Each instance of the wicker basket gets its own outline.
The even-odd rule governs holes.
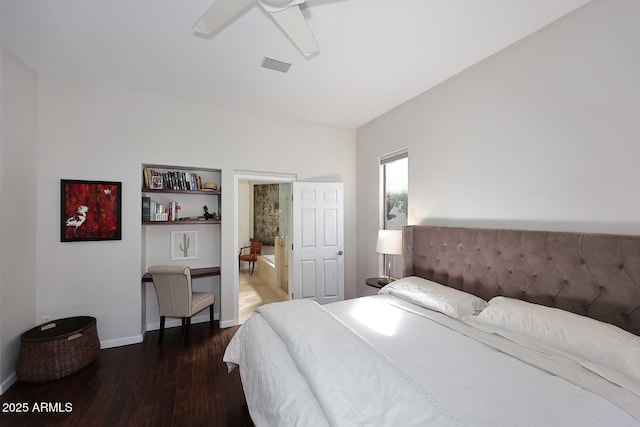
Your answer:
[[[21,335],[21,345],[16,372],[19,379],[26,382],[42,382],[57,379],[78,371],[96,359],[100,348],[95,317],[80,316],[55,320],[35,327]]]

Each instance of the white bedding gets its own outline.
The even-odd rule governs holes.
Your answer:
[[[639,422],[621,408],[640,407],[638,397],[604,380],[529,349],[518,348],[515,344],[494,335],[485,334],[448,317],[410,304],[388,295],[379,295],[334,303],[324,307],[375,348],[371,348],[318,306],[310,323],[302,322],[307,306],[293,308],[286,314],[277,314],[277,304],[266,306],[242,326],[230,344],[224,358],[226,362],[239,365],[248,405],[256,426],[369,425],[373,426],[436,425],[503,426],[640,426]],[[509,350],[529,362],[524,362],[504,353]],[[488,344],[482,343],[483,335],[488,336]],[[280,303],[288,308],[297,304]],[[541,368],[532,366],[533,362],[541,364]],[[558,376],[567,374],[568,380]]]

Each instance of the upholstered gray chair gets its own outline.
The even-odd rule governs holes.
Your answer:
[[[209,306],[210,322],[210,327],[213,328],[214,316],[213,311],[215,299],[215,295],[211,293],[199,292],[193,292],[190,270],[188,266],[170,266],[158,265],[149,267],[148,271],[152,277],[158,300],[160,319],[160,328],[158,344],[162,344],[165,325],[165,317],[180,317],[182,321],[185,347],[188,346],[191,317]]]

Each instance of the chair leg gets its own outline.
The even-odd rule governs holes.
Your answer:
[[[165,316],[161,316],[160,319],[160,329],[158,341],[158,345],[160,345],[162,344],[165,326]]]
[[[191,319],[192,318],[188,317],[186,319],[186,328],[184,336],[184,347],[188,347],[189,343],[189,337],[190,331]]]
[[[210,328],[213,329],[214,327],[214,306],[213,304],[209,306],[210,322]]]
[[[250,264],[251,269],[250,271],[250,275],[252,275],[254,271],[255,265],[255,261],[251,261]]]
[[[182,319],[181,317],[181,331],[184,335],[185,330],[186,320],[187,319],[183,317]]]

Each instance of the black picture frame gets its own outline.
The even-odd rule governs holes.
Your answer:
[[[60,228],[60,242],[115,240],[121,240],[122,208],[122,182],[61,179]]]

